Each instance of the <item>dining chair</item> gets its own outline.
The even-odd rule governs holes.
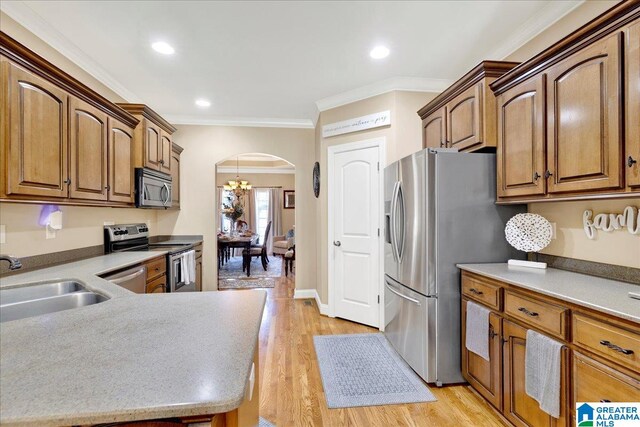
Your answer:
[[[243,270],[248,269],[248,265],[250,264],[253,257],[260,257],[262,265],[264,270],[267,271],[268,258],[267,255],[267,244],[272,222],[269,221],[266,228],[262,245],[255,247],[253,247],[243,250]]]

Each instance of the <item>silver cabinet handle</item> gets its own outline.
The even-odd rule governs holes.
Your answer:
[[[390,286],[389,282],[385,280],[385,284],[386,288],[396,295],[400,297],[418,305],[419,306],[421,305],[420,301],[410,297],[404,295],[394,289]]]
[[[335,241],[333,242],[334,246],[339,247],[341,246],[341,242],[339,241]]]

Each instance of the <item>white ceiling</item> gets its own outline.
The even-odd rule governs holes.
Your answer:
[[[99,1],[4,1],[0,3],[1,9],[96,77],[130,102],[144,102],[174,123],[205,123],[311,127],[319,111],[393,89],[439,91],[483,59],[502,59],[583,1],[540,1],[311,2]],[[150,43],[164,40],[175,47],[176,55],[163,57],[150,49]],[[387,59],[375,61],[367,55],[375,44],[385,44],[392,52]],[[207,110],[194,106],[195,98],[207,98],[213,103]]]

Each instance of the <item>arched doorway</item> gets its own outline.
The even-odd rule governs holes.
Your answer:
[[[225,290],[267,288],[280,288],[288,294],[295,288],[295,166],[284,159],[266,153],[242,153],[216,163],[216,215],[218,278],[218,290]]]

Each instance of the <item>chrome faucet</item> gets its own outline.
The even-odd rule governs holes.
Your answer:
[[[17,270],[21,268],[22,268],[22,264],[20,260],[18,258],[7,255],[4,255],[0,254],[0,260],[8,261],[10,263],[9,268],[9,270]]]

